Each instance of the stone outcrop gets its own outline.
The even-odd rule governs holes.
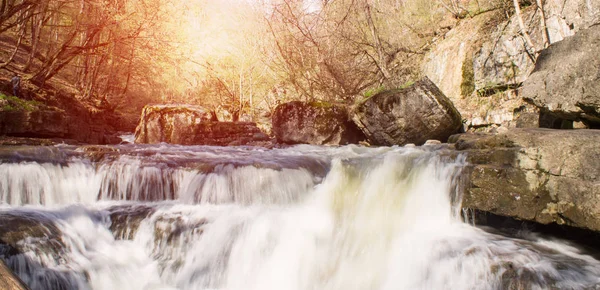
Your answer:
[[[484,40],[483,36],[496,16],[492,13],[485,13],[474,17],[463,20],[441,38],[437,39],[435,46],[426,54],[422,69],[424,74],[436,84],[445,95],[453,101],[459,110],[461,96],[469,95],[474,91],[473,76],[473,55]]]
[[[354,123],[349,119],[349,115],[346,107],[342,106],[316,102],[310,103],[295,101],[279,105],[275,110],[272,117],[273,132],[276,137],[278,142],[289,144],[337,145],[355,144],[366,139]]]
[[[538,108],[526,102],[516,90],[528,77],[535,67],[535,53],[543,50],[548,43],[555,43],[580,32],[599,22],[600,16],[600,0],[579,0],[571,1],[549,0],[544,2],[545,21],[547,29],[543,27],[540,17],[541,13],[535,4],[527,6],[522,3],[522,17],[535,47],[527,47],[518,24],[518,18],[514,15],[507,19],[504,8],[490,7],[481,10],[489,11],[460,21],[458,25],[436,40],[431,50],[426,54],[422,72],[430,78],[455,105],[466,121],[466,130],[488,130],[500,126],[513,128],[537,126],[538,121],[531,118],[540,113]]]
[[[514,129],[504,133],[495,135],[485,134],[463,134],[452,136],[449,141],[454,142],[457,149],[467,154],[470,165],[470,181],[463,198],[463,207],[508,217],[545,224],[553,223],[597,231],[600,231],[600,164],[597,159],[600,154],[600,131],[595,130]]]
[[[118,137],[118,128],[128,130],[123,124],[123,118],[114,112],[100,110],[88,107],[74,98],[58,95],[42,97],[35,95],[40,100],[26,100],[13,97],[8,97],[0,93],[0,135],[12,137],[44,138],[61,139],[70,139],[81,143],[104,144],[117,144],[121,141]]]
[[[46,110],[42,110],[28,111],[24,110],[14,111],[4,111],[0,112],[0,132],[12,136],[58,137],[60,138],[68,135],[68,119],[64,111],[61,111],[57,109],[48,109]]]
[[[582,121],[591,127],[600,128],[600,25],[596,25],[560,42],[553,44],[542,52],[538,58],[534,71],[524,84],[522,91],[523,97],[531,102],[542,110],[557,118],[572,121]]]
[[[135,134],[135,142],[141,144],[155,144],[164,142],[167,143],[185,145],[209,145],[220,146],[243,145],[264,145],[269,142],[269,137],[260,131],[255,123],[245,122],[225,122],[211,121],[211,116],[210,112],[201,107],[184,105],[158,105],[154,106],[146,106],[143,111],[140,121]]]
[[[499,24],[484,43],[473,59],[475,88],[481,92],[488,92],[496,90],[502,90],[509,87],[518,86],[525,81],[534,68],[536,60],[535,53],[544,49],[545,45],[558,42],[577,33],[582,29],[586,29],[595,22],[600,14],[600,1],[588,0],[565,1],[557,0],[549,0],[544,3],[546,29],[542,25],[539,11],[535,4],[523,9],[522,18],[527,27],[527,32],[535,47],[529,47],[521,33],[517,14]]]
[[[116,130],[102,121],[87,115],[71,115],[64,111],[55,108],[51,109],[27,111],[23,110],[15,111],[0,111],[0,135],[16,137],[44,138],[61,139],[69,139],[84,143],[99,144],[118,144],[121,140],[118,136]]]
[[[368,138],[371,144],[384,146],[403,145],[410,143],[420,145],[431,139],[443,141],[447,140],[449,136],[458,132],[462,126],[462,120],[460,114],[455,108],[452,103],[427,77],[413,85],[406,88],[381,92],[358,105],[355,111],[354,120],[358,126]]]

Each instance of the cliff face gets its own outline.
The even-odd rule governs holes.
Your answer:
[[[423,74],[429,77],[453,102],[466,120],[467,129],[503,127],[539,127],[539,109],[522,98],[519,89],[533,71],[539,52],[548,46],[589,28],[600,21],[600,0],[585,0],[569,1],[549,0],[544,3],[545,27],[542,20],[540,10],[534,5],[523,8],[521,16],[534,47],[529,47],[523,35],[516,14],[508,17],[500,10],[494,10],[463,20],[436,43],[426,56],[423,67]]]

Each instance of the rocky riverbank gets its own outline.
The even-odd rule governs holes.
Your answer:
[[[458,153],[465,153],[472,166],[467,174],[470,179],[464,195],[464,208],[542,224],[557,224],[600,232],[599,184],[600,166],[598,162],[600,134],[594,128],[600,128],[600,26],[598,22],[600,3],[590,1],[584,2],[548,1],[542,8],[548,17],[544,27],[537,19],[538,8],[533,5],[523,9],[523,16],[534,47],[523,40],[524,36],[517,14],[506,18],[497,11],[485,12],[460,21],[439,36],[425,55],[420,80],[400,88],[384,90],[350,105],[333,104],[324,102],[290,102],[281,104],[272,111],[273,136],[268,136],[252,122],[219,122],[206,108],[184,105],[159,105],[145,107],[136,131],[136,142],[142,144],[168,143],[186,145],[210,145],[221,146],[252,145],[272,147],[275,143],[329,145],[361,144],[386,146],[421,145],[430,140],[453,143]],[[6,135],[0,143],[4,145],[48,145],[63,139],[70,143],[114,144],[120,142],[116,135],[118,130],[134,128],[111,111],[95,109],[62,94],[39,95],[31,100],[18,100],[4,96],[0,100],[0,135]],[[546,130],[538,128],[577,129],[583,130]],[[449,136],[465,131],[470,133],[460,135]]]
[[[600,231],[600,168],[598,161],[600,154],[600,130],[593,130],[514,129],[505,133],[495,134],[465,134],[453,136],[451,140],[459,151],[467,154],[467,160],[471,165],[468,173],[469,180],[463,199],[463,207],[528,221],[533,221],[543,224],[553,223],[597,231]]]
[[[80,143],[97,144],[117,144],[122,141],[118,136],[120,131],[131,131],[132,129],[129,121],[119,114],[113,111],[95,107],[80,101],[74,95],[68,96],[65,92],[61,93],[49,91],[33,92],[27,92],[27,99],[22,99],[12,96],[7,96],[0,91],[0,136],[33,138],[73,140]]]

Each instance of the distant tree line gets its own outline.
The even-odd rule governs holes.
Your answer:
[[[75,86],[83,99],[105,99],[116,106],[155,102],[182,102],[200,104],[216,110],[224,110],[233,115],[249,115],[253,117],[260,111],[270,111],[279,103],[292,99],[350,103],[385,88],[400,87],[419,78],[421,62],[432,44],[454,20],[496,9],[504,9],[510,13],[521,4],[530,5],[527,1],[507,0],[282,0],[260,1],[232,0],[150,0],[142,1],[120,0],[0,0],[0,43],[13,45],[11,51],[3,50],[0,68],[14,67],[27,75],[29,81],[42,87],[57,77]]]

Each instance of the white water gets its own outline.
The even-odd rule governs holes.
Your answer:
[[[465,163],[461,160],[445,160],[436,153],[418,148],[410,149],[395,148],[367,149],[355,147],[328,149],[313,147],[295,147],[276,151],[218,150],[173,148],[175,156],[122,154],[113,161],[95,164],[74,158],[68,166],[32,163],[0,163],[3,202],[10,203],[0,212],[50,221],[58,228],[64,244],[63,252],[52,253],[36,250],[44,240],[23,240],[23,253],[7,258],[9,264],[32,289],[109,289],[295,289],[299,290],[408,289],[503,289],[512,285],[516,289],[589,289],[600,283],[600,262],[563,242],[545,240],[532,235],[526,240],[490,234],[461,221],[458,201],[460,172]],[[127,217],[141,209],[148,210],[146,217],[127,225],[110,214],[118,210]],[[109,226],[117,221],[132,235],[130,240],[117,239]],[[198,168],[198,164],[216,160],[224,161],[208,170]],[[156,200],[171,195],[171,201],[143,202],[150,195]],[[177,155],[182,159],[166,167],[165,160],[174,160]],[[202,162],[181,163],[202,156]]]

